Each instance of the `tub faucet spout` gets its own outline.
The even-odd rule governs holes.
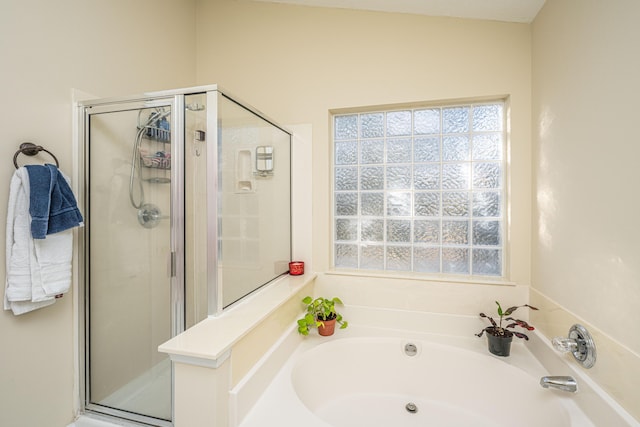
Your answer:
[[[544,388],[551,388],[569,392],[573,392],[573,393],[577,391],[577,382],[573,377],[569,376],[543,376],[540,381],[540,385]]]

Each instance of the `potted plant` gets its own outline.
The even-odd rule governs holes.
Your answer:
[[[513,306],[504,311],[498,301],[496,301],[497,307],[497,313],[499,317],[498,323],[491,317],[481,312],[479,317],[488,319],[491,325],[486,327],[479,333],[475,335],[481,337],[486,331],[488,342],[488,348],[490,352],[495,355],[504,357],[509,356],[511,343],[514,335],[519,338],[528,340],[528,336],[524,333],[513,330],[509,330],[518,326],[529,331],[536,329],[524,321],[519,319],[515,319],[509,316],[520,307],[527,307],[533,310],[538,310],[537,308],[527,304],[519,306]],[[511,322],[503,327],[503,322]]]
[[[337,297],[330,299],[319,297],[315,299],[307,295],[301,302],[306,305],[306,314],[301,318],[297,320],[298,328],[298,332],[303,335],[308,335],[310,328],[317,327],[319,335],[326,336],[331,336],[334,332],[336,322],[340,325],[340,329],[344,329],[348,326],[348,322],[344,321],[342,315],[336,312],[335,305],[343,305],[342,301]]]

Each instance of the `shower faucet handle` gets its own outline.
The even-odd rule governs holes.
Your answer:
[[[570,338],[554,337],[552,340],[552,344],[554,349],[562,353],[566,353],[576,351],[578,348],[578,344],[575,340]]]
[[[563,353],[571,353],[578,362],[585,368],[590,368],[595,364],[596,358],[596,349],[594,341],[588,331],[582,325],[576,324],[571,327],[567,338],[556,337],[552,339],[552,344],[555,349]]]

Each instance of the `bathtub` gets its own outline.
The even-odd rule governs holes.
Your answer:
[[[531,374],[495,358],[453,346],[413,339],[368,337],[370,338],[346,338],[324,343],[304,352],[296,361],[291,372],[292,386],[299,399],[310,411],[329,425],[337,427],[370,426],[447,426],[504,427],[516,425],[523,427],[563,427],[572,425],[569,412],[562,403],[562,399],[539,386],[537,379]],[[588,426],[581,420],[580,426]]]
[[[611,427],[640,425],[577,370],[565,363],[554,365],[557,371],[549,372],[530,350],[554,352],[541,334],[532,333],[529,343],[513,342],[511,357],[503,358],[488,354],[485,340],[472,336],[482,324],[468,317],[387,311],[381,314],[392,319],[392,327],[357,322],[370,314],[370,309],[349,307],[350,327],[327,338],[316,336],[300,337],[294,329],[290,330],[230,393],[229,425],[233,427],[277,426],[282,427],[358,427],[400,427],[427,426],[450,427],[504,427],[516,425],[520,427]],[[578,393],[571,393],[541,388],[540,378],[546,375],[573,375],[578,382]],[[447,334],[443,334],[442,325],[447,325]]]

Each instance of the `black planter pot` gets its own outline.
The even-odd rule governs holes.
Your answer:
[[[508,331],[506,331],[505,335],[496,335],[492,334],[490,330],[487,330],[486,333],[488,341],[488,348],[489,352],[497,356],[506,357],[510,355],[511,342],[513,338],[513,334]]]

